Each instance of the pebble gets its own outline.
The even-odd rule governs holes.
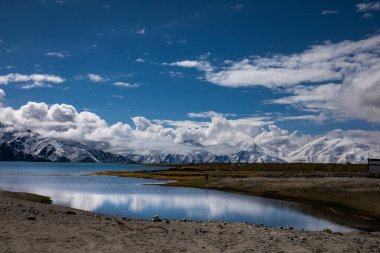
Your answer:
[[[153,222],[161,222],[162,221],[158,215],[154,215],[151,220]]]

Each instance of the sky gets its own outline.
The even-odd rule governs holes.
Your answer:
[[[178,143],[178,132],[182,133],[180,141],[207,127],[207,132],[196,140],[211,144],[253,138],[259,133],[275,130],[284,131],[289,135],[295,131],[305,136],[320,136],[336,131],[365,131],[373,135],[379,129],[380,115],[380,1],[341,0],[293,1],[268,0],[258,1],[130,1],[40,0],[36,1],[0,0],[0,121],[15,126],[32,127],[44,134],[64,136],[94,135],[95,131],[117,131],[120,136],[130,136],[132,130],[135,138],[152,141],[165,135]],[[235,132],[227,137],[211,134],[210,126],[227,124],[233,128],[218,127],[220,131]],[[148,127],[155,136],[146,137]],[[79,127],[83,130],[74,134]]]

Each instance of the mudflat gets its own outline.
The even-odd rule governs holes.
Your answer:
[[[22,194],[0,191],[0,252],[380,252],[380,232],[367,232],[331,233],[330,231],[312,232],[276,228],[240,223],[177,221],[162,221],[156,222],[107,216],[75,209],[49,204],[30,201],[32,200],[46,202],[46,198],[39,198],[35,195]]]

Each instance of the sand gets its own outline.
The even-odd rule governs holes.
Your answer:
[[[310,232],[276,228],[240,223],[177,221],[166,221],[156,222],[108,216],[60,206],[33,202],[19,198],[16,193],[0,192],[0,252],[380,252],[380,232],[354,232],[346,233]]]

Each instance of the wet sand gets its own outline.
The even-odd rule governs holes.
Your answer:
[[[75,209],[29,201],[24,193],[20,199],[19,194],[0,191],[0,252],[380,252],[380,232],[352,232],[348,233],[310,232],[276,228],[240,223],[177,221],[166,221],[156,222],[107,216]]]

